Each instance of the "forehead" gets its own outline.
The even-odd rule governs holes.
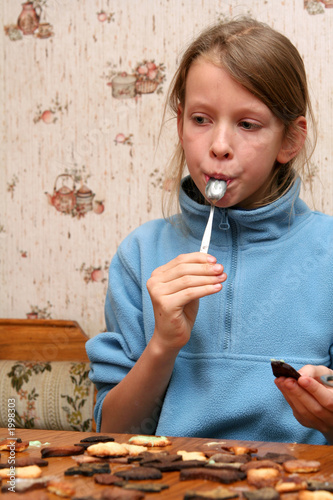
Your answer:
[[[245,105],[253,108],[264,109],[268,109],[266,105],[258,98],[254,95],[241,84],[235,80],[225,68],[214,63],[201,56],[193,62],[188,72],[186,82],[185,101],[185,105],[192,103],[199,102],[206,103],[211,102],[212,105],[225,103],[225,104],[243,107]]]

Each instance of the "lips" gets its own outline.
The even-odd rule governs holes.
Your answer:
[[[205,174],[205,178],[206,182],[207,183],[209,179],[223,180],[224,181],[227,183],[227,186],[231,183],[233,179],[228,177],[225,175],[218,174],[211,176]]]

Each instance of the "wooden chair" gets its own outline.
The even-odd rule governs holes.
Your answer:
[[[66,430],[95,431],[95,424],[93,418],[93,409],[97,392],[88,377],[89,369],[89,361],[85,348],[85,344],[88,339],[77,322],[62,320],[28,319],[0,319],[0,427],[7,427],[6,419],[8,415],[7,402],[11,399],[15,400],[16,423],[19,427]]]

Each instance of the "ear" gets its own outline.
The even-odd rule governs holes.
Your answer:
[[[182,146],[183,146],[183,109],[181,105],[179,103],[177,113],[177,127],[179,139]]]
[[[282,142],[281,148],[278,154],[276,159],[280,164],[284,164],[288,163],[291,159],[295,157],[302,148],[304,144],[307,134],[307,122],[305,117],[301,116],[294,121],[290,127],[290,130],[286,134]]]

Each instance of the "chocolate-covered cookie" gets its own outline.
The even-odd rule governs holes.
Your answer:
[[[290,365],[281,360],[272,360],[271,363],[273,374],[276,377],[288,377],[296,379],[296,380],[301,376],[299,372],[298,372]]]

